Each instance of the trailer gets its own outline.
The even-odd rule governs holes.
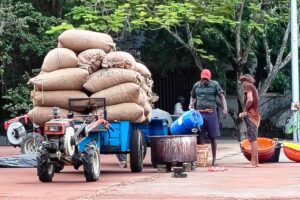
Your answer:
[[[84,174],[87,181],[97,181],[100,176],[100,154],[130,154],[130,166],[131,172],[141,172],[143,168],[143,160],[146,154],[147,147],[151,143],[150,136],[154,134],[167,134],[168,129],[162,120],[155,120],[151,123],[134,123],[127,121],[115,121],[107,122],[107,115],[105,98],[82,98],[78,99],[69,99],[69,110],[75,107],[83,107],[86,115],[74,116],[71,111],[67,118],[58,117],[58,111],[53,110],[54,119],[45,123],[44,132],[46,139],[39,148],[37,156],[37,167],[39,180],[43,182],[51,182],[55,172],[61,171],[66,163],[73,165],[76,170],[83,164]]]

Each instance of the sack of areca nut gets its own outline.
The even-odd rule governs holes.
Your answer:
[[[58,37],[58,41],[59,41],[58,47],[61,47],[68,48],[74,51],[79,53],[85,50],[90,49],[101,49],[105,51],[107,53],[115,50],[115,44],[111,36],[105,33],[95,32],[96,31],[83,30],[71,29],[65,31]]]
[[[114,52],[109,52],[103,60],[102,65],[103,68],[117,68],[130,69],[134,69],[135,63],[135,58],[130,54],[126,52],[121,51],[118,51]]]

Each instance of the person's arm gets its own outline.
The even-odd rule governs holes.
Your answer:
[[[253,102],[253,96],[252,91],[248,91],[247,93],[247,97],[245,98],[247,98],[244,108],[244,112],[247,112],[247,109],[248,111]]]
[[[194,109],[194,106],[196,102],[196,98],[193,98],[191,95],[190,100],[189,109]]]
[[[226,117],[228,113],[227,104],[225,97],[223,93],[219,93],[218,95],[220,100],[221,100],[222,107],[223,109],[223,113],[225,117]]]
[[[246,96],[246,101],[245,103],[243,112],[239,114],[239,117],[242,118],[247,116],[248,115],[247,110],[249,110],[249,109],[253,102],[253,96],[252,91],[247,91]]]
[[[196,85],[198,82],[195,84],[194,84],[193,88],[192,88],[190,100],[189,109],[196,109],[194,107],[196,106],[194,106],[196,102],[196,98],[195,89]]]
[[[217,81],[216,90],[216,91],[218,95],[217,95],[219,98],[220,99],[223,110],[224,117],[226,117],[228,113],[227,105],[226,100],[224,94],[224,92],[219,83]]]

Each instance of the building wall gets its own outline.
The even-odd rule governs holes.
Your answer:
[[[266,96],[260,98],[260,109],[262,120],[270,119],[268,120],[274,120],[274,118],[273,117],[289,107],[291,103],[291,97],[290,93],[283,94],[273,93],[269,93],[265,95]],[[238,111],[237,96],[227,96],[226,99],[228,106],[229,107],[233,109],[237,112]],[[230,116],[229,115],[226,119],[220,118],[220,123],[221,121],[222,128],[235,128],[234,122]],[[280,119],[284,121],[286,119]]]

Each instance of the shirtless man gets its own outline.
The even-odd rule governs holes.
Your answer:
[[[255,79],[250,75],[246,74],[240,77],[240,79],[243,85],[244,99],[244,107],[243,112],[239,114],[239,118],[244,118],[246,124],[247,130],[247,137],[249,141],[251,144],[251,166],[254,167],[258,167],[258,145],[257,141],[258,129],[260,122],[259,103],[259,99],[257,90],[254,84],[255,83]]]

